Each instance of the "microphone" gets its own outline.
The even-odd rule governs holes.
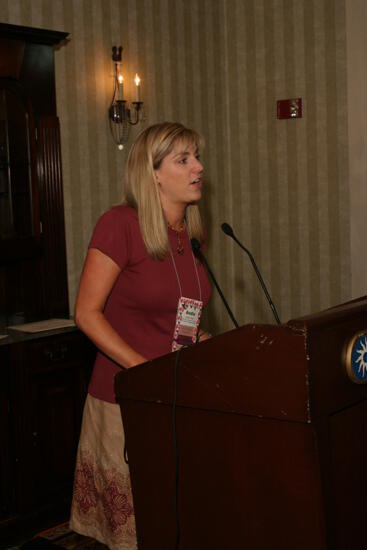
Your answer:
[[[213,272],[212,272],[204,255],[201,250],[199,241],[195,238],[190,238],[191,247],[194,253],[204,264],[223,302],[232,321],[235,327],[238,328],[239,326],[225,298],[214,276]]]
[[[232,227],[226,223],[222,223],[221,228],[224,233],[232,238],[248,255],[251,261],[253,267],[260,283],[270,306],[275,319],[278,325],[281,324],[277,311],[273,302],[268,292],[260,272],[250,251],[244,246],[242,244],[237,238],[234,233]]]

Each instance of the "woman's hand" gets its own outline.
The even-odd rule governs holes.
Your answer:
[[[205,330],[200,329],[199,332],[198,338],[198,342],[201,342],[212,338],[212,335],[210,333],[203,331]]]

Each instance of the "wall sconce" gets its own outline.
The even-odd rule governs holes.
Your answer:
[[[120,150],[124,149],[124,145],[128,140],[130,126],[138,124],[143,118],[143,114],[141,96],[141,80],[137,73],[134,80],[136,93],[135,100],[131,102],[130,108],[124,98],[124,79],[121,71],[122,47],[113,46],[112,51],[112,56],[114,76],[114,86],[112,100],[109,109],[109,118],[111,133],[114,140]]]

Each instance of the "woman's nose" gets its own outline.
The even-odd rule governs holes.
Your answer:
[[[203,166],[200,160],[199,159],[195,159],[196,161],[195,165],[195,169],[198,173],[202,173],[204,168],[203,167]]]

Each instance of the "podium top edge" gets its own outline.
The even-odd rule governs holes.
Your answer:
[[[286,325],[295,329],[303,327],[315,327],[332,322],[339,322],[344,319],[348,319],[355,316],[366,315],[366,328],[367,326],[367,295],[335,306],[333,306],[325,310],[298,318],[289,320]]]

